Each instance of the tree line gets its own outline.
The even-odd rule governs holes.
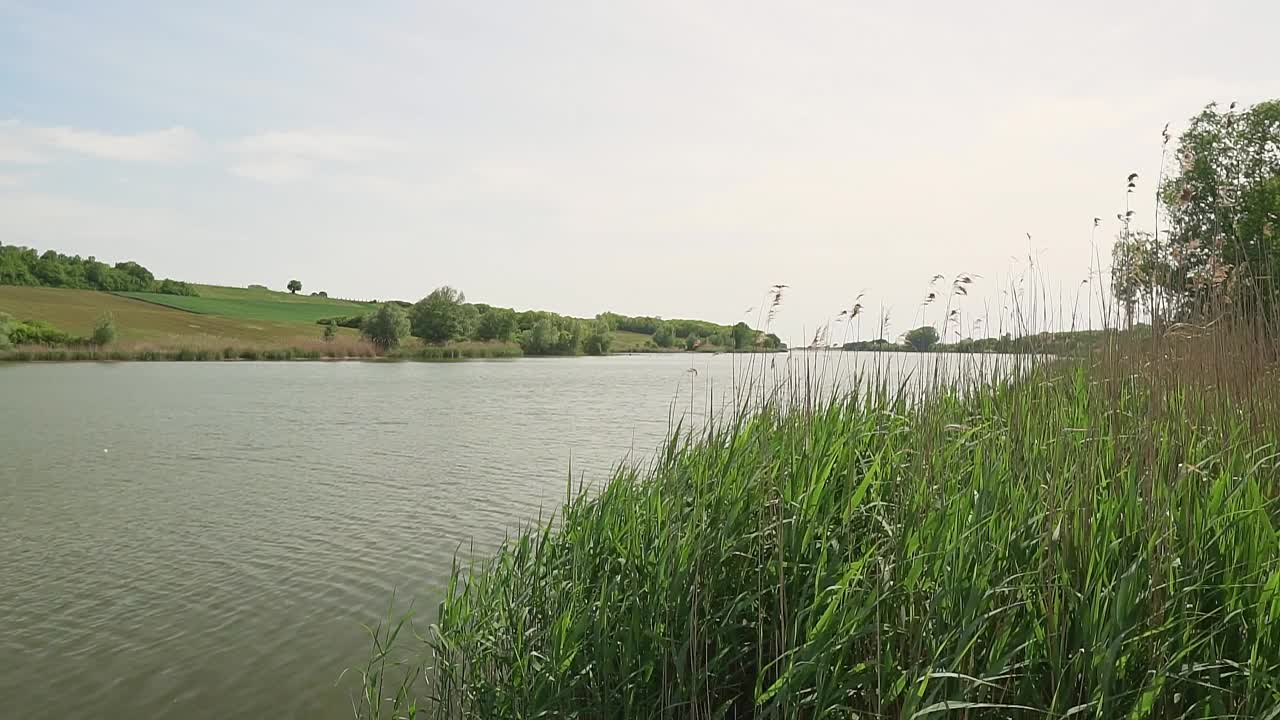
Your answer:
[[[93,290],[113,292],[154,292],[174,295],[197,296],[197,290],[188,283],[167,279],[159,280],[145,267],[133,261],[120,262],[112,265],[98,261],[95,257],[82,258],[77,255],[67,256],[50,249],[40,254],[36,249],[11,245],[0,245],[0,285],[46,287]]]
[[[655,347],[693,350],[706,345],[735,350],[760,349],[775,350],[784,347],[776,334],[758,332],[741,322],[733,326],[690,320],[664,320],[654,317],[632,317],[610,312],[601,313],[593,319],[580,319],[546,311],[521,311],[479,303],[468,303],[463,292],[449,286],[438,288],[416,303],[389,302],[364,315],[328,318],[318,321],[322,325],[358,328],[365,337],[383,350],[395,348],[408,337],[415,337],[430,345],[468,340],[518,343],[525,355],[605,355],[612,349],[617,330],[651,335]]]

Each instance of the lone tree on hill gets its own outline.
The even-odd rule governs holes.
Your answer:
[[[302,284],[298,279],[294,279],[289,281],[287,288],[291,294],[295,294],[299,292],[304,288]]]

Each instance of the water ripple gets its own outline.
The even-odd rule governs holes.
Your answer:
[[[368,649],[360,623],[378,619],[393,589],[420,608],[433,608],[455,552],[485,554],[521,525],[558,507],[569,472],[598,484],[624,454],[643,458],[665,434],[674,415],[689,411],[689,363],[699,368],[692,413],[706,414],[705,381],[733,377],[732,357],[642,357],[460,364],[186,364],[56,365],[0,368],[0,394],[7,402],[0,420],[0,686],[5,716],[29,719],[93,716],[210,718],[249,717],[348,718],[350,684],[334,685],[343,668],[360,664]]]

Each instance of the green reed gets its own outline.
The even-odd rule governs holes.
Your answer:
[[[944,388],[916,403],[874,381],[839,396],[774,399],[700,432],[677,429],[646,467],[621,467],[597,494],[572,493],[556,521],[523,530],[485,564],[456,567],[434,622],[413,641],[386,642],[396,622],[384,627],[357,712],[364,717],[495,718],[1176,718],[1280,718],[1280,553],[1275,380],[1262,370],[1246,384],[1250,398],[1223,401],[1231,384],[1155,381],[1121,364],[1056,364],[986,383]]]

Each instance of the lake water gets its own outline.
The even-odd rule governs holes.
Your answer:
[[[459,545],[490,551],[513,529],[563,500],[568,473],[598,483],[628,452],[642,458],[664,438],[674,413],[704,413],[710,386],[723,398],[748,361],[760,368],[788,364],[787,356],[654,355],[455,363],[139,363],[0,366],[0,718],[347,718],[352,675],[338,683],[343,668],[361,666],[369,646],[360,624],[376,622],[391,596],[411,598],[428,621]],[[922,356],[894,356],[894,374],[921,374]],[[845,353],[832,366],[858,362]]]

